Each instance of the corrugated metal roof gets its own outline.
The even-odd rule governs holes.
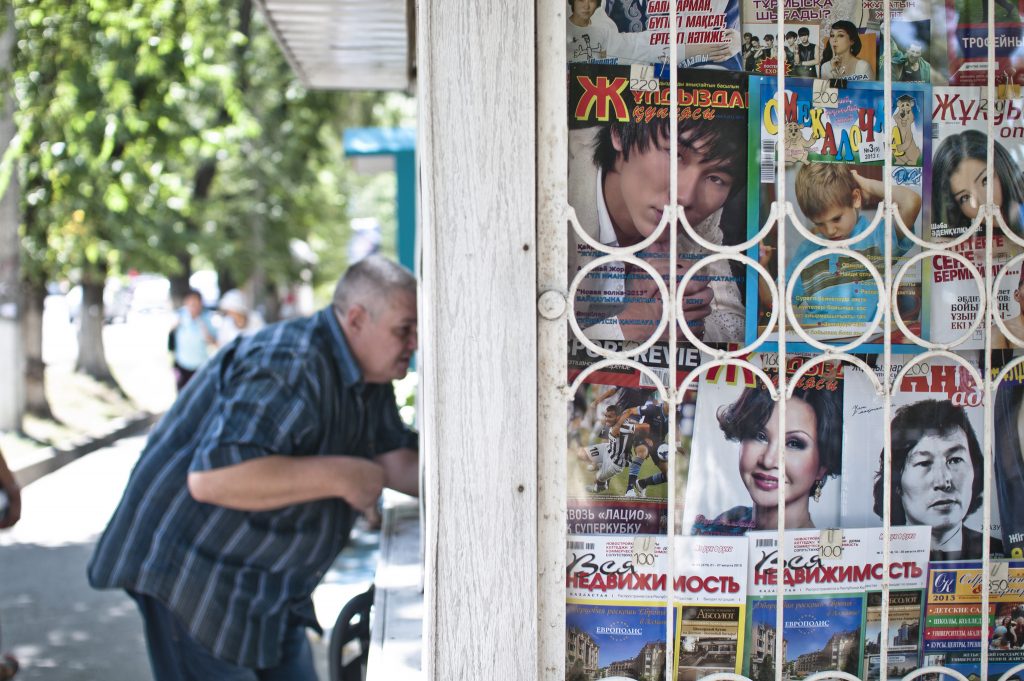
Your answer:
[[[318,89],[411,90],[415,81],[415,39],[414,0],[257,0],[281,48],[297,75],[307,87]]]

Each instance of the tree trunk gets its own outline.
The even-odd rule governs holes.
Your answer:
[[[45,365],[42,358],[43,314],[46,291],[44,284],[25,281],[23,288],[23,313],[22,322],[23,344],[26,355],[25,374],[25,389],[26,411],[41,418],[50,419],[54,417],[46,396],[45,385]]]
[[[97,380],[118,387],[106,361],[102,334],[104,322],[104,308],[103,293],[105,276],[101,274],[96,277],[84,277],[82,283],[82,305],[78,338],[79,346],[75,371],[83,373]]]

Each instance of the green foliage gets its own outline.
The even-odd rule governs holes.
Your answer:
[[[343,127],[408,122],[410,104],[402,97],[377,93],[331,93],[306,91],[298,82],[250,0],[14,0],[17,40],[13,84],[16,100],[24,222],[22,228],[25,276],[35,281],[74,276],[87,280],[132,269],[172,274],[192,258],[213,265],[244,283],[257,268],[270,283],[295,282],[301,266],[288,253],[292,239],[302,239],[330,252],[319,275],[329,280],[339,274],[338,235],[347,235],[351,188],[376,187],[380,180],[356,178],[340,152]],[[377,189],[368,202],[388,221],[386,193]]]

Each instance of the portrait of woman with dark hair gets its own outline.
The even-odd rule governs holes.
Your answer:
[[[924,400],[898,408],[891,423],[891,490],[890,525],[925,525],[931,527],[932,537],[930,559],[935,560],[979,559],[984,551],[982,533],[965,526],[963,520],[982,505],[984,476],[982,449],[964,408],[955,406],[948,400]],[[884,508],[882,469],[884,458],[884,450],[874,486],[874,513],[882,518]],[[991,537],[988,549],[990,555],[1001,555],[1003,548],[1000,539]]]
[[[820,78],[828,79],[868,80],[873,76],[870,65],[867,61],[857,58],[862,46],[861,37],[856,27],[851,21],[841,20],[833,23],[830,30],[827,44],[823,52],[820,69]]]
[[[750,497],[750,505],[739,505],[724,511],[712,520],[698,515],[692,534],[717,535],[738,535],[754,529],[776,529],[779,515],[778,492],[779,487],[778,446],[781,437],[785,443],[786,459],[782,483],[785,487],[785,524],[787,528],[814,528],[810,507],[810,499],[818,500],[828,479],[840,475],[842,463],[842,390],[813,390],[798,388],[787,402],[785,432],[779,433],[778,405],[764,387],[747,387],[735,402],[718,408],[717,419],[726,440],[740,443],[738,461],[740,478]]]
[[[987,134],[976,130],[966,131],[944,137],[934,153],[932,171],[932,224],[946,225],[955,237],[966,230],[978,216],[981,206],[987,201]],[[1024,219],[1024,174],[1003,145],[995,141],[993,147],[993,203],[998,206],[1007,225],[1018,235],[1022,234]]]

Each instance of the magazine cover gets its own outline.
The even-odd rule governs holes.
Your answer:
[[[776,528],[778,476],[776,454],[779,435],[777,409],[768,392],[752,372],[729,366],[714,368],[703,374],[698,388],[688,481],[684,501],[682,525],[684,531],[704,535],[741,535],[752,529]],[[797,387],[787,406],[787,457],[786,476],[791,492],[785,511],[787,527],[838,527],[841,523],[839,510],[842,469],[842,429],[836,427],[842,415],[844,365],[831,363],[814,366]],[[764,353],[749,359],[774,379],[778,374],[778,354]],[[802,356],[788,356],[787,372],[789,376],[806,360]]]
[[[676,450],[667,440],[669,418],[680,418],[682,408],[673,412],[654,390],[613,385],[583,384],[570,408],[568,438],[568,530],[570,534],[664,534],[667,526],[667,477],[670,452]]]
[[[748,577],[749,611],[744,674],[751,678],[770,678],[761,675],[774,673],[776,648],[776,587],[781,578],[784,592],[784,655],[790,678],[801,679],[821,671],[836,670],[864,678],[864,661],[870,662],[865,641],[879,638],[880,627],[876,620],[871,639],[866,634],[872,631],[871,594],[881,589],[884,575],[883,544],[880,530],[868,528],[835,530],[830,542],[826,541],[823,530],[796,530],[786,533],[785,562],[780,572],[778,539],[775,532],[758,531],[748,534],[750,550]],[[894,529],[890,535],[890,556],[889,575],[893,598],[899,592],[922,591],[927,573],[928,527]],[[920,613],[915,621],[908,610],[906,620],[920,627]]]
[[[748,547],[746,539],[739,537],[676,537],[677,546],[675,593],[678,614],[677,629],[680,633],[677,654],[677,681],[693,681],[715,673],[741,673],[744,641]]]
[[[667,545],[662,541],[650,537],[634,559],[634,539],[581,535],[568,538],[567,544],[566,581],[566,679],[593,679],[614,675],[631,679],[650,678],[661,678],[665,670]]]
[[[858,0],[840,2],[832,0],[803,0],[785,3],[784,43],[777,46],[777,3],[763,0],[744,0],[743,27],[743,46],[744,70],[769,75],[777,73],[780,56],[784,61],[787,75],[802,77],[857,80],[875,80],[877,72],[879,23],[866,6],[870,3]]]
[[[613,365],[589,374],[585,380],[589,383],[600,383],[625,387],[652,389],[656,387],[650,376],[630,366],[624,365]],[[646,351],[635,356],[634,360],[651,370],[664,387],[671,385],[669,369],[672,363],[672,356],[667,343],[659,342],[654,344]],[[588,348],[578,339],[570,337],[568,355],[568,380],[571,384],[584,369],[604,358]],[[705,360],[698,349],[687,343],[678,343],[674,355],[676,371],[676,386],[679,387],[688,375]],[[611,352],[618,352],[627,349],[627,343],[623,341],[596,340],[598,346]]]
[[[654,91],[631,90],[630,66],[572,64],[569,71],[569,146],[568,199],[585,234],[606,248],[636,245],[657,229],[670,196],[669,85],[667,78],[649,81]],[[678,197],[686,218],[699,236],[714,244],[736,244],[745,240],[743,221],[746,192],[746,75],[737,72],[683,69],[679,70]],[[665,230],[661,239],[638,254],[663,280],[674,275],[679,282],[689,269],[699,267],[684,293],[682,313],[695,333],[708,343],[735,343],[743,341],[744,309],[740,294],[744,269],[725,260],[702,266],[698,262],[710,253],[679,230],[676,272],[670,274],[669,231]],[[645,270],[618,260],[590,270],[579,282],[573,303],[575,316],[583,332],[591,339],[643,342],[652,336],[662,315],[662,303],[655,279]],[[571,281],[588,263],[605,254],[578,237],[570,225],[568,273]]]
[[[1024,457],[1022,453],[1021,436],[1024,431],[1024,419],[1021,410],[1024,399],[1024,367],[1019,366],[998,384],[995,396],[994,415],[993,470],[998,503],[996,507],[1001,521],[1002,538],[1004,553],[1011,558],[1024,558]]]
[[[988,102],[986,87],[935,87],[933,91],[933,154],[931,184],[931,216],[928,240],[938,243],[959,238],[969,229],[986,200],[988,126],[988,114],[992,110],[996,136],[993,145],[994,199],[1008,225],[1018,235],[1023,234],[1024,186],[1024,99],[998,99],[993,103]],[[934,342],[951,342],[961,337],[981,312],[977,285],[969,270],[960,262],[939,254],[926,260],[924,274],[925,323]],[[997,311],[1011,329],[1024,341],[1024,320],[1021,316],[1021,269],[1019,261],[1004,272],[1004,265],[1021,252],[1021,248],[1005,237],[997,223],[992,245],[993,261],[992,277],[998,277]],[[983,225],[976,236],[953,248],[984,273],[986,242]],[[983,323],[959,349],[983,349],[985,327]],[[992,348],[1001,349],[1015,347],[996,327],[992,327]]]
[[[924,589],[891,591],[889,598],[889,622],[885,636],[887,640],[887,677],[899,679],[904,677],[918,667],[920,662],[922,633],[922,616],[924,601]],[[863,668],[868,681],[881,678],[882,605],[884,597],[880,591],[867,594],[867,608]]]
[[[976,0],[946,0],[947,27],[950,79],[950,85],[986,85],[988,81],[988,27],[990,6],[992,11],[995,29],[996,85],[1013,90],[1016,97],[1020,97],[1021,74],[1024,70],[1024,34],[1021,21],[1024,5],[1018,0],[995,0],[991,2],[980,2]]]
[[[981,561],[932,563],[928,578],[923,665],[939,665],[948,667],[970,678],[979,679],[981,642],[984,637],[988,651],[988,679],[997,679],[1008,670],[1024,661],[1024,564],[1018,561],[992,561],[993,573],[989,578],[990,597],[984,632],[981,619],[981,590],[984,577]]]
[[[982,532],[984,411],[981,405],[982,391],[965,367],[937,357],[915,365],[893,393],[890,429],[892,445],[891,526],[925,525],[931,528],[931,559],[938,560],[980,558],[985,549]],[[843,422],[847,436],[844,463],[842,506],[843,522],[855,526],[881,526],[884,503],[881,468],[883,447],[882,404],[866,374],[848,367],[844,384]],[[998,511],[993,504],[991,538],[987,548],[991,555],[1003,555]],[[894,357],[892,371],[897,374],[906,358]]]
[[[877,80],[884,80],[884,61],[891,60],[891,70],[893,82],[914,82],[944,85],[948,84],[948,59],[945,30],[945,11],[944,0],[910,0],[891,3],[891,31],[887,41],[880,32],[879,58],[877,68]],[[882,2],[878,0],[867,0],[865,6],[870,6],[873,17],[882,18]]]
[[[930,95],[929,86],[912,83],[893,83],[894,112],[883,109],[883,89],[880,83],[849,82],[845,87],[814,92],[814,79],[788,79],[784,103],[776,101],[776,80],[766,76],[750,77],[750,108],[761,124],[749,126],[750,149],[748,237],[754,236],[766,222],[776,196],[776,145],[781,126],[786,136],[786,192],[801,223],[820,238],[832,241],[860,239],[846,247],[861,253],[882,273],[886,246],[883,223],[871,226],[887,182],[892,184],[892,199],[904,223],[920,237],[926,210],[922,198],[931,163]],[[820,256],[797,273],[796,267],[802,260],[824,249],[787,225],[785,253],[777,253],[777,229],[748,253],[775,275],[780,262],[786,269],[787,281],[797,275],[791,303],[802,328],[814,339],[838,345],[852,341],[866,330],[878,311],[878,288],[871,274],[854,258],[836,255]],[[908,328],[921,335],[921,271],[917,265],[902,279],[897,309]],[[746,281],[748,300],[758,300],[758,306],[747,305],[747,343],[759,337],[770,318],[770,291],[752,271]],[[894,272],[920,249],[894,227],[890,245]],[[890,178],[883,177],[885,163],[883,137],[887,116],[893,116],[892,169]],[[857,352],[882,352],[881,330],[858,347]],[[791,333],[788,347],[799,352],[813,350]],[[914,352],[894,329],[894,351]]]
[[[571,0],[567,15],[567,57],[569,62],[617,64],[668,64],[670,57],[670,45],[672,38],[669,0]],[[709,67],[733,70],[741,70],[739,23],[739,0],[677,0],[677,56],[681,67]]]

